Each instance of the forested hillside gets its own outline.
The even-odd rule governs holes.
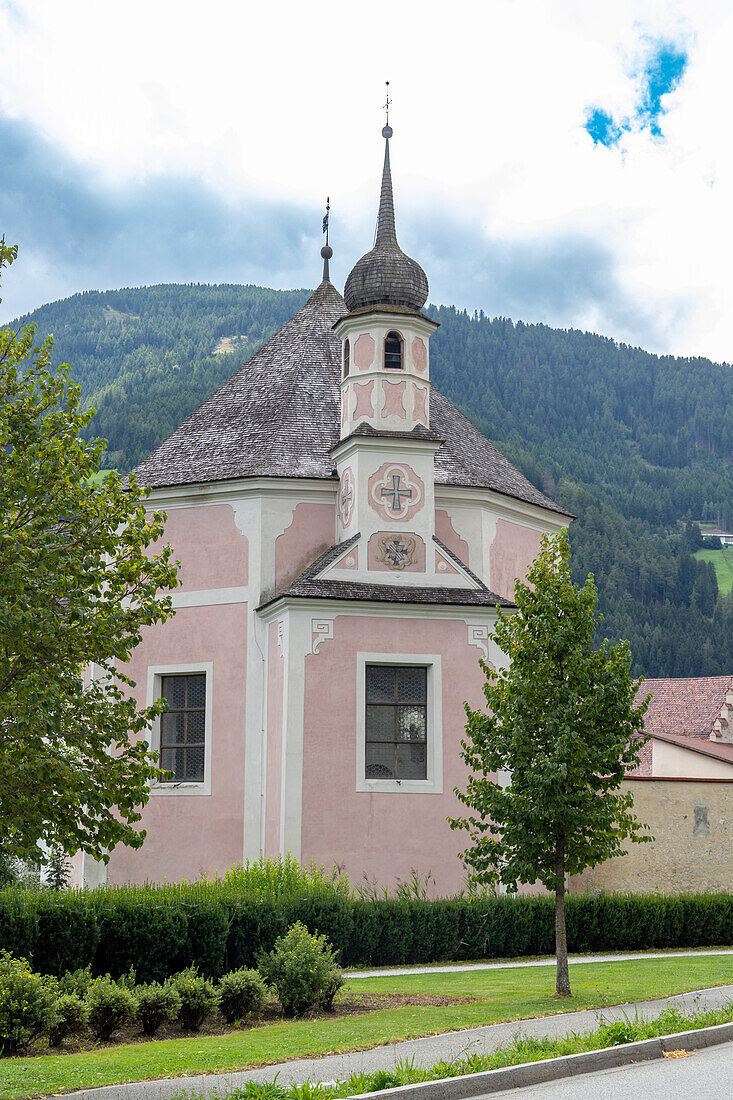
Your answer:
[[[599,633],[631,641],[637,671],[650,676],[713,675],[733,672],[733,597],[719,596],[713,566],[692,556],[698,545],[690,520],[733,526],[733,369],[702,359],[659,357],[593,335],[476,316],[444,306],[427,310],[442,324],[431,342],[431,373],[433,380],[538,486],[579,517],[570,528],[577,576],[595,573],[605,620]],[[88,403],[98,409],[93,432],[109,440],[111,463],[125,470],[136,464],[296,311],[308,292],[278,292],[251,286],[167,285],[80,295],[43,307],[21,321],[36,321],[39,334],[54,333],[56,361],[68,361]]]

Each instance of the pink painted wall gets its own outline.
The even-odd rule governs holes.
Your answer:
[[[183,590],[202,590],[246,585],[248,578],[248,540],[236,527],[233,509],[229,504],[204,506],[198,505],[190,508],[172,509],[168,512],[163,542],[170,542],[176,559],[182,561],[179,575]]]
[[[501,519],[497,520],[496,534],[490,549],[490,587],[493,592],[508,599],[513,599],[515,578],[523,580],[530,565],[540,551],[541,532]]]
[[[463,869],[457,855],[467,846],[467,834],[451,831],[445,818],[459,814],[461,806],[452,789],[465,786],[466,772],[458,754],[466,720],[462,702],[467,699],[472,706],[481,706],[483,677],[478,662],[482,652],[468,643],[467,625],[462,621],[390,619],[388,631],[383,620],[343,615],[335,618],[333,639],[320,641],[318,654],[306,656],[305,673],[302,858],[332,865],[338,861],[356,884],[364,874],[382,884],[393,885],[396,879],[407,879],[413,867],[420,875],[432,874],[439,894],[457,890],[463,883]],[[440,794],[356,792],[356,656],[358,652],[440,653],[442,664],[444,793]]]
[[[436,509],[435,516],[435,534],[465,565],[469,566],[469,551],[468,544],[458,535],[453,526],[449,513],[442,509]]]
[[[267,706],[267,764],[265,850],[268,855],[278,854],[280,846],[280,821],[283,705],[284,671],[283,657],[278,640],[278,622],[271,622],[268,631],[268,683]]]
[[[335,508],[329,504],[303,503],[296,505],[291,524],[275,541],[275,572],[276,590],[279,590],[296,577],[320,554],[333,545],[335,541]]]
[[[152,795],[143,812],[141,826],[149,831],[145,843],[138,851],[118,846],[111,855],[108,871],[108,883],[159,881],[165,876],[172,881],[223,871],[242,859],[243,849],[245,672],[247,604],[233,604],[179,609],[172,620],[147,629],[126,671],[138,683],[134,693],[141,705],[145,703],[148,666],[213,662],[213,705],[211,739],[211,795]]]

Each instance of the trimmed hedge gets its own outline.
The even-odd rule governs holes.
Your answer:
[[[138,982],[162,981],[177,971],[194,964],[205,976],[216,977],[230,970],[254,966],[261,952],[272,950],[275,940],[297,921],[302,921],[311,932],[327,936],[343,966],[368,966],[551,954],[554,950],[554,905],[551,897],[488,897],[436,899],[352,899],[338,892],[264,899],[250,896],[223,882],[175,886],[110,888],[95,891],[39,892],[9,888],[0,891],[0,947],[30,960],[35,970],[56,975],[90,965],[93,973],[119,977],[134,967]],[[717,894],[569,896],[566,905],[569,949],[576,952],[633,950],[733,945],[733,894]]]

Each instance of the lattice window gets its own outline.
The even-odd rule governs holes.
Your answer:
[[[402,340],[397,332],[392,331],[387,334],[385,339],[384,350],[384,363],[385,369],[398,370],[402,370],[403,362]]]
[[[427,778],[427,668],[421,667],[366,665],[366,732],[365,775],[366,779],[418,780]]]
[[[160,767],[174,774],[165,781],[171,783],[192,782],[201,784],[204,780],[205,745],[206,675],[200,674],[161,676],[161,695],[168,703],[169,710],[160,717]]]
[[[343,361],[343,377],[346,378],[350,372],[350,343],[349,339],[346,339],[344,344]]]

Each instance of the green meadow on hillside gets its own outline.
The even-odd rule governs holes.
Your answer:
[[[715,569],[720,595],[725,596],[731,593],[733,586],[733,548],[715,550],[701,550],[696,552],[694,556],[698,561],[711,562]]]

